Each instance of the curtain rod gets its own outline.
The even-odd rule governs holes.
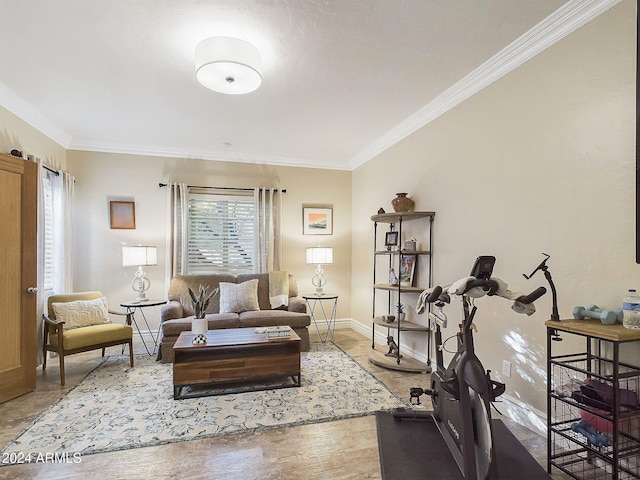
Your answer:
[[[249,191],[253,191],[255,188],[239,187],[225,187],[207,186],[203,186],[187,185],[187,187],[192,188],[212,189],[225,190],[232,190]],[[276,189],[274,190],[279,191],[282,193],[286,193],[286,189]],[[168,185],[164,183],[158,183],[159,187],[165,187]]]
[[[21,158],[28,161],[33,161],[33,156],[30,155],[27,158],[23,157],[23,152],[19,151],[16,149],[12,149],[9,154],[14,157]],[[53,169],[42,163],[42,167],[48,171],[58,176],[60,175],[59,171]]]
[[[55,170],[43,164],[42,163],[42,167],[48,171],[58,176],[60,175],[60,172],[57,170]]]

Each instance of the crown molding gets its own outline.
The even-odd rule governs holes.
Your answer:
[[[349,160],[349,169],[354,170],[411,134],[429,123],[554,44],[620,2],[622,0],[571,0],[544,20],[510,44],[476,69],[449,88],[414,114],[372,143]]]
[[[0,105],[66,149],[179,158],[186,158],[284,166],[341,170],[354,170],[472,96],[620,2],[622,0],[571,0],[472,72],[450,87],[432,101],[345,162],[341,161],[312,158],[302,158],[223,151],[182,149],[177,147],[106,143],[76,139],[45,116],[31,104],[0,82]]]
[[[278,166],[339,170],[350,170],[344,162],[339,163],[321,159],[256,154],[241,152],[219,151],[203,149],[182,148],[169,146],[126,144],[103,142],[96,142],[88,140],[72,140],[67,148],[69,150],[127,154],[134,155],[207,160],[256,164],[262,164]]]
[[[0,81],[0,106],[1,106],[36,129],[66,149],[72,139],[71,135],[50,120],[31,104],[19,96]]]

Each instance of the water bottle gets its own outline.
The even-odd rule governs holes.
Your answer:
[[[623,308],[623,326],[630,329],[640,329],[640,298],[637,294],[635,289],[629,289],[627,295],[624,299]]]

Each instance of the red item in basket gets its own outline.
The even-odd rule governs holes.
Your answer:
[[[582,409],[579,409],[579,413],[581,418],[585,421],[592,427],[599,432],[607,433],[611,433],[613,430],[613,426],[611,421],[602,418],[590,412],[588,412]],[[605,416],[611,416],[610,412],[594,409],[593,411]],[[620,420],[618,423],[618,428],[622,430],[622,423]]]

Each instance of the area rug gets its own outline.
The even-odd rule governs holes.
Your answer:
[[[83,455],[199,439],[272,428],[328,421],[366,415],[400,406],[404,403],[349,356],[332,344],[313,343],[311,351],[301,354],[302,387],[298,387],[178,400],[173,400],[172,365],[158,363],[147,356],[137,356],[133,369],[128,364],[128,356],[110,357],[88,375],[72,390],[51,407],[30,426],[2,449],[0,453],[79,453]]]

